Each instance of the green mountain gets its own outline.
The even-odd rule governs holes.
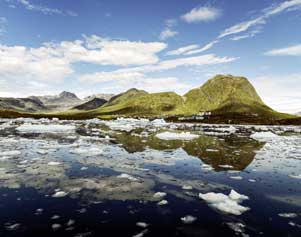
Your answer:
[[[197,115],[203,112],[211,112],[212,116],[230,118],[231,116],[240,117],[245,117],[254,119],[261,118],[274,120],[279,119],[290,118],[290,115],[279,113],[273,110],[263,102],[250,82],[244,77],[237,77],[230,75],[217,75],[198,88],[190,90],[182,97],[173,92],[155,93],[148,93],[142,90],[132,89],[125,92],[114,97],[107,103],[103,106],[93,111],[93,114],[101,116],[106,115],[119,116],[117,115],[134,116],[186,116]]]
[[[103,106],[96,110],[95,113],[101,115],[138,115],[143,116],[160,115],[164,115],[171,114],[175,112],[183,107],[184,101],[182,97],[173,92],[153,93],[148,93],[142,90],[131,89],[126,92],[118,95],[114,97],[107,103]]]
[[[193,89],[184,95],[185,101],[185,105],[189,112],[194,114],[200,112],[209,111],[214,114],[237,113],[242,113],[247,115],[260,116],[277,117],[281,115],[270,108],[263,102],[250,82],[244,77],[237,77],[230,75],[218,75],[207,81],[204,85],[199,88]]]
[[[265,104],[261,99],[252,85],[245,77],[237,77],[230,75],[217,75],[198,88],[192,89],[183,96],[181,96],[173,92],[151,93],[142,90],[132,89],[112,97],[110,100],[102,105],[98,103],[100,101],[92,101],[80,107],[58,113],[56,112],[49,114],[43,114],[43,116],[54,116],[64,118],[73,118],[78,119],[98,117],[103,118],[112,118],[120,116],[155,117],[166,117],[172,120],[191,120],[200,119],[204,122],[213,123],[238,123],[261,124],[291,124],[289,123],[299,124],[300,120],[297,116],[276,112]],[[204,116],[204,112],[211,112]],[[19,116],[14,114],[8,116]],[[4,114],[9,113],[5,110]]]

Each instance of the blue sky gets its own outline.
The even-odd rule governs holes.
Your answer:
[[[0,96],[14,96],[23,97],[31,95],[56,94],[63,90],[74,92],[81,97],[96,93],[118,93],[133,87],[153,92],[166,91],[175,91],[181,95],[192,88],[202,85],[207,80],[218,73],[246,76],[254,85],[267,104],[280,111],[289,112],[301,112],[301,0],[243,0],[166,0],[162,1],[118,0],[0,0]]]

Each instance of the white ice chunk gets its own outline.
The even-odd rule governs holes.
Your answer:
[[[162,200],[156,204],[158,204],[158,205],[162,206],[163,205],[167,205],[168,203],[168,201],[166,200]]]
[[[167,194],[164,192],[156,192],[153,196],[154,198],[159,199],[164,198]]]
[[[60,162],[52,161],[47,163],[49,164],[47,165],[52,166],[57,166],[61,164]]]
[[[181,221],[185,224],[190,224],[196,221],[197,218],[193,216],[189,215],[186,216],[181,218]]]
[[[57,198],[65,197],[65,196],[69,194],[63,191],[57,191],[56,193],[52,195],[52,197]]]
[[[280,217],[287,218],[296,218],[298,215],[295,213],[280,213],[278,214]]]
[[[24,125],[19,126],[16,130],[21,133],[74,133],[76,128],[72,125],[45,125],[39,124],[41,125],[26,124],[22,124]]]
[[[273,140],[271,139],[279,138],[279,136],[269,131],[267,132],[256,132],[250,136],[252,139],[263,142]]]
[[[220,193],[216,193],[212,192],[204,194],[200,193],[199,197],[205,201],[212,207],[216,209],[225,213],[236,215],[240,215],[246,211],[250,210],[249,209],[248,207],[245,207],[239,204],[241,201],[249,199],[248,198],[248,197],[244,195],[238,194],[235,190],[231,190],[230,194],[228,196],[224,194]]]
[[[122,174],[116,177],[118,178],[127,179],[131,181],[140,181],[138,179],[128,174],[122,173],[124,174]]]
[[[199,137],[200,136],[196,134],[192,134],[188,132],[175,133],[173,132],[163,132],[158,134],[157,133],[156,137],[162,140],[190,140],[195,139]]]

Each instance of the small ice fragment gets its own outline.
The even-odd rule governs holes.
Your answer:
[[[122,174],[116,177],[118,178],[127,179],[131,181],[140,181],[138,179],[128,174],[122,173],[124,174]]]
[[[230,176],[231,179],[240,180],[244,179],[240,176]]]
[[[146,229],[141,232],[135,235],[132,236],[134,237],[142,237],[149,231]]]
[[[50,218],[53,220],[55,220],[60,218],[60,216],[59,215],[55,215]]]
[[[71,219],[67,222],[67,224],[65,225],[70,226],[71,226],[75,224],[75,221]]]
[[[194,188],[192,186],[188,185],[183,185],[182,188],[184,190],[191,190]]]
[[[181,221],[185,224],[190,224],[196,221],[197,218],[193,216],[189,215],[186,216],[181,218]]]
[[[80,171],[81,169],[83,171],[88,169],[88,167],[81,167]]]
[[[267,132],[256,132],[250,136],[253,139],[259,141],[266,142],[264,141],[269,141],[273,139],[278,138],[279,136],[269,131]]]
[[[148,226],[148,224],[144,222],[138,222],[137,221],[136,226],[143,228],[149,227]]]
[[[45,125],[39,124],[41,125],[26,124],[22,124],[24,125],[19,126],[16,130],[21,133],[74,133],[76,128],[72,125]]]
[[[48,165],[51,166],[57,166],[61,164],[60,162],[50,161],[52,162],[48,162]]]
[[[229,169],[234,168],[232,165],[226,165],[228,164],[224,165],[217,165],[221,168]]]
[[[285,218],[296,218],[297,216],[297,214],[295,213],[279,213],[278,216]]]
[[[56,193],[52,195],[52,197],[57,198],[65,197],[68,193],[67,193],[63,191],[57,191]]]
[[[166,200],[161,200],[161,201],[157,203],[157,204],[161,206],[162,205],[167,205],[168,203],[168,201]]]
[[[289,175],[289,177],[297,179],[301,179],[301,174],[297,175],[291,175],[293,174]]]
[[[190,140],[195,139],[199,137],[200,136],[196,134],[192,134],[188,132],[177,133],[171,132],[161,132],[163,133],[156,134],[156,137],[162,140]]]
[[[56,224],[58,223],[54,224],[53,223],[52,228],[55,232],[56,231],[61,228],[61,224]]]
[[[14,231],[20,228],[21,225],[18,223],[13,224],[8,226],[6,226],[6,229],[10,231]]]
[[[256,180],[254,179],[250,179],[247,181],[252,182],[256,182]]]
[[[156,192],[153,196],[154,198],[159,199],[164,198],[167,194],[164,192]]]

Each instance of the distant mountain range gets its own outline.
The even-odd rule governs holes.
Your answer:
[[[23,99],[5,98],[0,98],[0,109],[10,110],[22,112],[35,112],[35,117],[40,116],[36,113],[47,111],[58,111],[48,116],[56,116],[64,118],[91,118],[95,117],[108,118],[112,118],[121,116],[132,117],[163,117],[169,119],[185,121],[196,120],[200,119],[204,122],[229,123],[247,123],[268,124],[273,123],[277,124],[277,121],[291,119],[299,118],[294,115],[286,114],[275,111],[266,105],[259,96],[254,88],[247,78],[228,75],[217,75],[198,88],[188,91],[183,97],[173,92],[149,93],[145,91],[134,88],[117,95],[107,94],[101,94],[93,95],[81,101],[76,95],[69,92],[63,92],[56,96],[44,96],[24,98]]]
[[[82,100],[77,97],[74,93],[64,91],[57,95],[43,96],[32,96],[25,98],[0,98],[0,109],[5,110],[10,110],[22,112],[59,112],[68,110],[73,108],[80,109],[93,109],[97,108],[110,99],[114,95],[110,94],[100,94],[94,95],[87,97]],[[88,101],[90,105],[85,106],[84,104],[88,103]]]

